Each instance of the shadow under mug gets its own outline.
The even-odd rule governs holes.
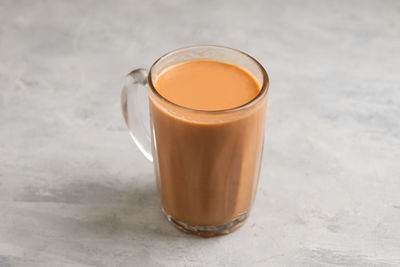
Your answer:
[[[208,237],[232,232],[240,226],[247,218],[255,197],[262,157],[265,127],[265,116],[269,78],[264,68],[252,57],[238,50],[226,47],[210,45],[197,45],[174,50],[159,58],[148,71],[144,69],[137,69],[128,74],[122,92],[121,100],[123,114],[131,135],[137,146],[147,159],[153,162],[158,192],[161,199],[163,210],[169,221],[182,231]],[[254,77],[260,88],[258,95],[249,102],[241,106],[225,110],[207,111],[197,110],[177,105],[160,95],[154,84],[162,72],[176,64],[193,60],[215,60],[230,63],[244,69]]]

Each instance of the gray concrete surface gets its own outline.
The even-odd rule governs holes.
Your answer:
[[[0,0],[0,266],[400,266],[400,1],[205,1],[22,1]],[[265,151],[258,193],[251,215],[245,226],[233,234],[219,238],[203,239],[183,234],[171,226],[161,213],[151,164],[139,153],[127,132],[120,111],[120,87],[125,73],[136,67],[147,67],[160,55],[175,48],[198,43],[222,44],[244,50],[258,59],[269,71],[271,82]]]

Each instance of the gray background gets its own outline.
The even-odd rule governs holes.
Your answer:
[[[179,1],[22,1],[0,0],[0,266],[273,266],[400,266],[400,1]],[[152,167],[138,151],[128,134],[120,113],[120,86],[126,73],[137,67],[147,67],[159,56],[175,48],[198,43],[222,44],[244,50],[258,59],[268,70],[271,81],[265,150],[258,192],[252,213],[246,224],[234,234],[217,238],[203,239],[181,233],[171,226],[161,213]]]

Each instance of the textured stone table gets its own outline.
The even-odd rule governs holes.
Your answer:
[[[400,1],[301,1],[242,1],[31,1],[0,0],[0,266],[303,266],[400,266]],[[258,193],[250,218],[243,227],[231,235],[208,239],[183,234],[170,225],[161,213],[152,167],[138,151],[128,134],[120,112],[120,87],[125,73],[136,67],[147,67],[160,55],[175,48],[198,43],[210,43],[230,46],[249,52],[266,66],[271,78],[266,140]]]

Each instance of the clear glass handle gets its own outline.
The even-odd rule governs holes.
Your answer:
[[[150,121],[147,88],[148,71],[144,69],[136,69],[129,73],[127,76],[122,90],[121,97],[122,110],[125,121],[132,137],[135,143],[139,149],[149,161],[153,162],[153,159],[151,150],[150,127]]]

